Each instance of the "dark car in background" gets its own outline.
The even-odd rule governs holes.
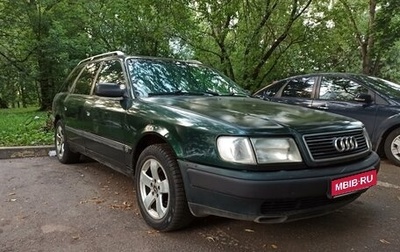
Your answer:
[[[382,156],[386,156],[389,160],[400,167],[400,85],[386,80],[370,76],[360,74],[344,73],[314,73],[311,74],[295,76],[276,81],[271,84],[264,87],[254,93],[253,96],[261,98],[265,100],[301,106],[339,114],[357,119],[364,123],[372,142],[373,149]]]
[[[56,150],[59,161],[63,163],[78,162],[81,154],[92,158],[134,179],[137,202],[143,218],[153,228],[163,231],[175,230],[188,225],[193,218],[214,215],[263,223],[273,223],[297,220],[331,212],[353,201],[369,188],[376,184],[380,161],[378,155],[372,151],[370,140],[362,123],[355,119],[299,107],[267,102],[250,97],[246,91],[217,71],[198,62],[159,58],[128,56],[121,52],[110,52],[82,60],[68,77],[64,90],[56,95],[53,102]]]

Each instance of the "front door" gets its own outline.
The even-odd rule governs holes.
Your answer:
[[[316,98],[312,103],[311,107],[317,109],[342,115],[356,119],[363,122],[369,134],[372,138],[376,122],[376,118],[378,107],[375,102],[375,93],[365,87],[359,83],[344,77],[332,76],[322,76]],[[356,101],[355,99],[358,94],[369,94],[373,97],[373,101],[369,103]]]
[[[123,105],[123,101],[119,98],[105,97],[98,96],[94,93],[93,98],[88,105],[88,113],[87,117],[91,122],[90,134],[88,136],[88,142],[87,147],[89,152],[90,151],[104,162],[112,165],[114,169],[120,170],[122,172],[126,172],[128,152],[130,151],[130,147],[127,143],[127,129],[129,128],[126,124],[126,111]],[[126,85],[127,83],[125,79],[121,63],[117,60],[103,61],[96,83],[106,83],[118,85]]]

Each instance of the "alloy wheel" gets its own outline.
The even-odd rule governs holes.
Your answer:
[[[141,168],[140,175],[140,183],[139,188],[142,202],[145,208],[145,210],[152,218],[157,219],[161,219],[167,214],[168,208],[170,204],[170,191],[169,184],[165,170],[162,166],[157,160],[153,159],[148,159]]]
[[[59,159],[63,159],[62,158],[64,154],[64,148],[65,142],[64,133],[63,129],[61,125],[60,124],[57,128],[56,137],[55,142],[56,140],[56,146],[57,154]]]

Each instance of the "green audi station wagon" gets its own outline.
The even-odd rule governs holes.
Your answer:
[[[316,110],[269,102],[249,97],[248,93],[221,73],[196,61],[187,61],[161,58],[129,56],[117,51],[94,56],[81,61],[70,74],[62,91],[55,96],[53,106],[57,157],[61,163],[78,162],[82,154],[133,178],[138,206],[146,223],[153,228],[162,231],[170,231],[185,227],[195,218],[213,215],[262,223],[277,223],[301,219],[329,213],[353,201],[369,188],[376,184],[380,161],[378,155],[371,150],[370,140],[362,123],[353,119]]]

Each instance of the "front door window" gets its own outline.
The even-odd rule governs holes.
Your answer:
[[[368,90],[364,87],[356,82],[352,81],[352,80],[340,77],[330,76],[323,76],[321,80],[320,88],[319,93],[319,99],[325,100],[348,101],[353,101],[356,96],[363,93],[368,93]]]

